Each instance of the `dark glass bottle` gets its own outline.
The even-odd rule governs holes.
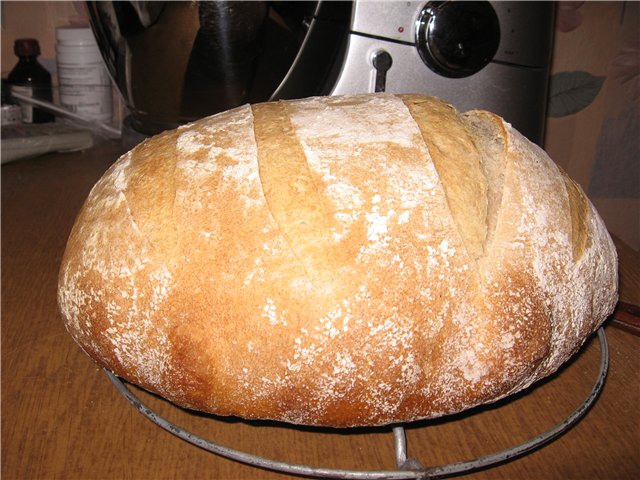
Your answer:
[[[7,79],[11,86],[11,91],[23,94],[23,95],[52,102],[52,92],[51,75],[37,60],[37,56],[40,55],[40,48],[37,39],[16,39],[14,46],[14,52],[19,58],[18,62],[8,75]],[[22,118],[24,123],[42,123],[54,121],[54,115],[46,111],[23,103],[22,108]]]

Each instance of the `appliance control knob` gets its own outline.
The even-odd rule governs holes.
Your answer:
[[[490,62],[497,51],[500,39],[500,27],[497,15],[488,1],[431,1],[426,3],[416,21],[416,46],[424,63],[436,73],[451,78],[460,78],[472,75],[480,70]]]

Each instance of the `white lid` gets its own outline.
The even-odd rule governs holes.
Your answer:
[[[91,28],[87,27],[58,27],[56,30],[56,38],[59,42],[76,44],[81,45],[97,45]]]

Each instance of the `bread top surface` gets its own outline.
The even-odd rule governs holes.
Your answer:
[[[461,114],[439,99],[418,95],[375,95],[318,98],[244,106],[153,137],[122,157],[94,187],[73,228],[61,268],[58,297],[68,331],[91,357],[117,374],[180,405],[222,415],[272,419],[301,424],[337,426],[376,425],[442,416],[506,396],[555,371],[607,317],[616,302],[616,252],[601,220],[583,193],[544,153],[496,115],[478,110]]]

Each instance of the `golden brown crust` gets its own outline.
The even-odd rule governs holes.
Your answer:
[[[310,276],[325,285],[330,285],[337,281],[334,247],[330,233],[330,222],[323,199],[314,180],[303,149],[297,137],[285,102],[261,103],[252,107],[253,121],[258,157],[259,174],[265,199],[271,215],[289,244],[292,251]]]
[[[474,258],[478,258],[484,254],[484,246],[487,230],[487,179],[482,170],[481,155],[465,122],[460,121],[459,115],[452,106],[432,97],[427,97],[420,95],[402,95],[402,99],[419,127],[443,186],[451,212],[455,220],[468,252]]]
[[[439,100],[422,96],[381,95],[318,98],[241,107],[156,136],[122,157],[94,187],[72,230],[60,271],[58,299],[69,333],[94,360],[122,376],[181,405],[223,415],[272,419],[301,424],[338,426],[375,425],[436,417],[495,400],[523,388],[557,369],[607,316],[616,301],[616,255],[604,225],[582,191],[564,175],[546,155],[493,113],[474,111],[462,115]]]

